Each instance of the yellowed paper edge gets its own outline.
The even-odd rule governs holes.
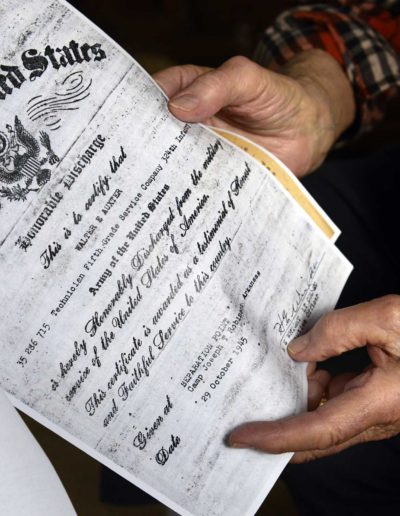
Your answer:
[[[269,172],[273,174],[276,178],[289,193],[311,218],[329,239],[335,240],[337,236],[337,230],[331,222],[313,203],[307,194],[303,190],[295,179],[275,160],[260,147],[243,138],[236,134],[224,130],[212,128],[213,130],[249,154],[264,166]]]

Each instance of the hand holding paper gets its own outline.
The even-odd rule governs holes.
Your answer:
[[[182,121],[207,123],[215,127],[234,131],[251,139],[275,154],[299,177],[308,173],[319,165],[337,138],[353,120],[355,110],[352,89],[346,77],[337,62],[326,53],[318,50],[312,50],[297,56],[278,73],[270,71],[243,57],[234,57],[215,70],[209,68],[191,65],[174,67],[155,74],[154,78],[171,98],[169,104],[170,111]]]
[[[333,312],[323,317],[309,332],[293,341],[288,348],[290,355],[297,361],[320,361],[358,347],[367,346],[373,364],[360,375],[341,375],[333,379],[327,386],[326,394],[328,401],[314,411],[274,422],[261,422],[244,425],[232,432],[229,439],[232,446],[241,447],[252,447],[271,453],[296,452],[292,462],[302,462],[336,453],[358,443],[388,438],[398,434],[400,430],[399,394],[400,390],[400,296],[387,296],[376,300]]]

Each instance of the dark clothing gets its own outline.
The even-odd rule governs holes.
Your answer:
[[[400,147],[362,158],[329,161],[319,171],[304,180],[305,185],[342,231],[337,245],[353,264],[354,269],[338,303],[338,307],[345,307],[391,293],[400,294],[400,248],[398,241],[400,174]],[[295,500],[300,516],[367,516],[378,515],[382,516],[400,514],[400,436],[391,439],[358,445],[336,455],[300,465],[288,465],[283,476]],[[369,361],[365,350],[358,350],[328,361],[328,368],[334,373],[362,369]]]

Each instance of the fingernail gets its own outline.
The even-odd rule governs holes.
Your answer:
[[[229,434],[224,438],[224,442],[226,446],[233,448],[250,448],[251,445],[238,441],[235,440],[234,435],[230,434]]]
[[[250,448],[250,445],[242,443],[236,442],[232,442],[234,443],[229,443],[229,446],[233,448],[238,448],[242,449],[246,448]]]
[[[288,346],[287,350],[289,355],[293,358],[295,357],[307,347],[307,340],[303,337],[298,337],[298,338],[292,341]]]
[[[173,107],[178,108],[185,111],[190,111],[194,109],[199,105],[199,98],[191,94],[182,94],[182,95],[174,97],[169,103],[171,107]]]

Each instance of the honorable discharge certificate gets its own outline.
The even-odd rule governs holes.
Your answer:
[[[183,515],[253,515],[289,458],[227,448],[223,439],[236,425],[251,420],[276,419],[305,409],[306,393],[304,365],[295,364],[285,352],[288,343],[334,305],[351,268],[329,238],[284,187],[258,161],[208,129],[179,122],[168,113],[164,95],[137,63],[67,3],[56,0],[1,0],[0,12],[3,29],[0,44],[0,257],[1,339],[0,384],[17,406]]]

